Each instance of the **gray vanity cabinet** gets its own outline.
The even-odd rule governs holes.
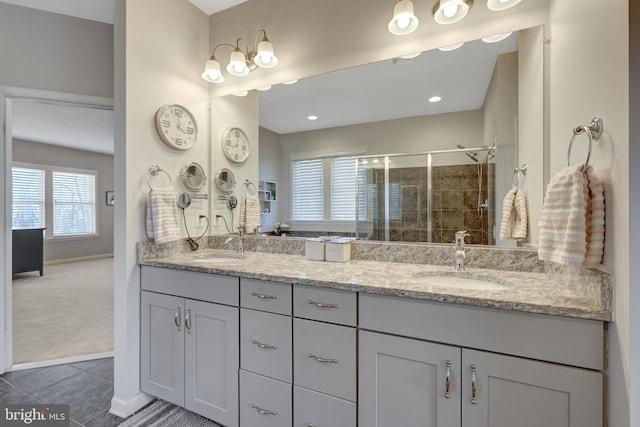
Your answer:
[[[141,314],[141,389],[145,392],[184,407],[228,427],[238,427],[239,314],[238,303],[238,278],[149,267],[142,268]]]
[[[603,427],[603,322],[539,315],[532,315],[458,305],[362,294],[360,298],[359,366],[359,425],[370,427],[394,427],[398,425],[462,427]],[[543,355],[543,360],[533,360]],[[447,398],[447,378],[449,385]]]

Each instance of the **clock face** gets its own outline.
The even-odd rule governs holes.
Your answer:
[[[238,128],[232,128],[223,133],[222,144],[222,149],[225,155],[230,161],[238,163],[243,162],[247,159],[250,153],[250,146],[248,138],[244,132]]]
[[[173,148],[184,150],[191,148],[196,142],[198,134],[198,128],[195,118],[189,110],[183,106],[175,104],[169,104],[162,107],[157,111],[155,123],[157,132],[164,142]]]

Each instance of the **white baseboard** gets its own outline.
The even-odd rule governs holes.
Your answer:
[[[127,401],[121,399],[114,396],[111,401],[111,407],[109,412],[112,414],[125,419],[137,412],[156,399],[155,398],[145,393],[141,392]]]
[[[113,258],[113,253],[109,253],[103,254],[94,255],[79,257],[44,261],[44,265],[47,266],[58,265],[68,263],[76,262],[93,260],[109,258]]]
[[[12,366],[6,371],[16,371],[57,365],[74,363],[97,359],[112,357],[114,356],[114,351],[109,352],[105,352],[82,355],[41,361],[18,364]]]

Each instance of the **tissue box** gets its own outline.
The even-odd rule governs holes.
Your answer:
[[[354,239],[348,238],[337,238],[326,242],[325,253],[325,258],[327,261],[338,262],[345,262],[351,260],[351,241]]]
[[[325,241],[320,238],[312,238],[306,240],[305,245],[306,258],[310,260],[321,260],[321,261],[325,260]]]

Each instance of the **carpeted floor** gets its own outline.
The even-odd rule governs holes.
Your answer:
[[[113,266],[113,258],[107,258],[48,266],[44,267],[44,276],[40,277],[38,272],[22,273],[13,276],[13,350],[14,364],[55,359],[97,353],[113,351],[113,319],[114,315]]]
[[[130,417],[117,427],[137,427],[141,426],[150,427],[221,427],[220,425],[187,410],[161,400],[157,400],[136,414]]]

